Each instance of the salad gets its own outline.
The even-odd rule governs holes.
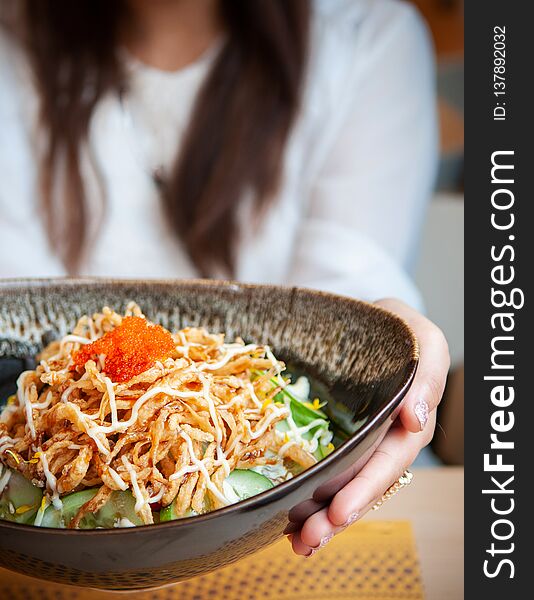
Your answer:
[[[37,368],[23,372],[17,380],[17,390],[0,412],[0,519],[43,527],[82,529],[128,527],[157,523],[210,512],[260,493],[288,480],[334,451],[332,426],[320,399],[310,397],[310,381],[304,376],[292,382],[283,362],[277,359],[268,345],[245,343],[241,338],[227,343],[223,334],[211,333],[202,328],[186,328],[174,333],[146,319],[137,305],[131,302],[123,316],[106,307],[99,313],[82,317],[72,332],[48,345],[37,358]]]

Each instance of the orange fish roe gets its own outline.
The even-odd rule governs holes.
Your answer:
[[[120,326],[105,334],[94,342],[86,345],[76,352],[73,358],[75,369],[82,368],[88,360],[97,359],[99,355],[105,355],[105,366],[104,371],[114,382],[124,382],[152,367],[156,361],[165,359],[171,355],[176,345],[168,331],[159,325],[148,324],[144,318],[138,317],[125,317]]]

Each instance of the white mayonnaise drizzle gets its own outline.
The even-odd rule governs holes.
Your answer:
[[[301,447],[305,450],[311,453],[315,452],[319,444],[319,440],[324,447],[329,444],[334,434],[329,430],[325,420],[321,418],[317,418],[305,426],[297,428],[291,416],[287,416],[287,421],[290,427],[290,431],[286,432],[276,432],[279,437],[287,437],[288,441],[279,449],[280,456],[284,456],[288,449],[293,445],[297,445]],[[302,437],[303,434],[318,426],[320,426],[313,436],[309,441]]]
[[[214,363],[205,363],[198,366],[198,371],[213,370],[217,370],[221,368],[225,365],[234,357],[238,355],[248,353],[258,348],[258,346],[254,344],[250,344],[245,346],[240,345],[238,348],[234,348],[229,350],[222,359]]]
[[[115,520],[113,526],[115,528],[124,528],[135,527],[136,525],[130,521],[130,520],[125,517],[123,517]]]
[[[131,411],[131,415],[129,419],[125,421],[119,421],[115,424],[112,424],[108,426],[95,426],[92,424],[95,432],[107,434],[123,431],[134,424],[138,417],[139,410],[146,401],[158,394],[162,393],[172,397],[180,398],[187,399],[185,398],[201,397],[204,392],[185,391],[173,390],[171,387],[158,386],[157,387],[150,389],[137,399]],[[80,413],[84,417],[88,417],[84,413]]]
[[[233,441],[227,449],[227,453],[230,454],[231,454],[237,444],[242,440],[242,436],[239,434],[237,434],[234,439]]]
[[[43,501],[37,512],[35,517],[34,524],[36,526],[41,526],[44,515],[44,514],[50,503],[46,497],[44,497]]]
[[[30,432],[31,438],[35,440],[36,434],[33,418],[33,407],[30,399],[28,390],[25,387],[25,382],[27,377],[33,374],[33,371],[24,371],[17,380],[17,398],[20,407],[24,407],[26,418],[26,429]]]
[[[51,403],[53,399],[53,395],[51,391],[48,391],[47,395],[44,401],[40,403],[34,403],[33,405],[33,409],[37,409],[39,410],[47,408]]]
[[[269,414],[264,417],[261,426],[257,427],[254,431],[251,429],[249,421],[245,419],[245,425],[250,435],[251,439],[256,439],[265,433],[265,432],[273,421],[280,416],[288,414],[288,410],[286,407],[280,408],[276,407],[273,403],[266,408],[271,409]]]
[[[8,483],[11,476],[11,470],[6,467],[5,466],[5,471],[2,475],[2,473],[4,469],[3,465],[0,462],[0,495],[1,495]]]
[[[299,445],[299,443],[295,440],[290,440],[284,444],[280,447],[278,452],[281,457],[283,457],[289,448],[294,445]]]
[[[189,473],[198,472],[199,468],[196,466],[187,465],[183,467],[182,467],[176,471],[169,477],[169,481],[171,481],[182,478],[183,476],[184,475]]]
[[[60,343],[60,350],[63,350],[64,346],[68,343],[77,343],[83,345],[89,344],[92,340],[85,337],[80,336],[72,334],[64,336]]]
[[[149,498],[148,501],[149,504],[155,503],[160,501],[164,494],[165,490],[163,487],[162,488],[156,495]]]
[[[201,472],[205,479],[207,488],[224,504],[228,504],[228,500],[211,481],[209,474],[203,462],[196,457],[190,436],[181,429],[180,435],[186,442],[187,447],[190,459],[197,468],[197,470]]]
[[[57,480],[55,476],[50,471],[48,466],[48,462],[45,454],[40,447],[36,449],[39,453],[39,457],[47,482],[48,486],[52,492],[52,503],[57,510],[61,510],[63,505],[58,493],[57,488]]]
[[[80,383],[90,378],[89,374],[86,371],[77,381],[73,383],[65,389],[61,396],[61,400],[63,403],[67,403],[71,393],[75,389],[79,387],[80,387]]]
[[[108,466],[108,470],[109,474],[114,481],[120,489],[124,491],[128,489],[128,485],[114,469]]]
[[[220,426],[217,414],[213,400],[210,396],[210,383],[208,378],[201,374],[200,378],[203,385],[203,389],[204,397],[208,405],[209,412],[216,432],[216,452],[219,463],[223,466],[226,476],[228,476],[230,472],[230,466],[221,445],[223,436],[222,430]]]
[[[106,376],[103,377],[105,383],[110,407],[111,417],[111,426],[117,426],[119,422],[118,419],[117,408],[114,389],[113,384],[110,378]]]
[[[241,394],[237,395],[228,403],[217,406],[219,410],[224,409],[228,409],[230,408],[237,403],[243,401],[243,397]]]
[[[130,476],[133,492],[136,499],[136,503],[134,509],[138,514],[144,506],[148,503],[148,499],[144,497],[138,484],[136,472],[133,466],[125,456],[122,456],[122,461],[128,472]]]
[[[110,453],[104,442],[106,434],[124,431],[135,423],[138,417],[139,410],[145,402],[154,396],[161,393],[174,397],[186,399],[186,398],[201,397],[204,392],[186,391],[178,391],[168,387],[158,386],[149,390],[137,399],[132,409],[130,418],[125,421],[117,421],[108,426],[97,425],[93,422],[99,415],[88,415],[82,412],[78,406],[71,402],[67,402],[75,411],[84,426],[84,432],[94,440],[100,452],[108,456]]]
[[[251,409],[246,409],[242,412],[246,415],[261,415],[261,411],[262,412],[260,408],[255,408]]]
[[[77,385],[73,384],[68,387],[64,391],[61,396],[61,402],[66,403],[67,403],[70,395]]]
[[[262,408],[263,404],[262,403],[258,398],[255,391],[253,384],[251,382],[247,382],[247,386],[246,386],[250,394],[250,396],[254,403],[258,408]]]
[[[312,421],[308,424],[304,426],[297,428],[298,434],[301,435],[320,425],[326,426],[325,425],[325,420],[321,418],[317,418]]]
[[[5,435],[5,436],[0,437],[0,454],[1,454],[7,449],[13,446],[15,442],[15,440],[9,436]]]
[[[49,364],[62,358],[63,354],[64,346],[68,343],[79,344],[83,345],[91,343],[94,339],[93,334],[90,340],[85,337],[71,334],[64,337],[60,342],[60,349],[58,353],[49,357],[45,360],[41,361],[41,364],[46,373],[51,372],[48,366]],[[56,373],[65,373],[69,370],[72,363],[71,359],[69,357],[68,363],[66,367],[60,370],[54,371]]]
[[[276,372],[276,376],[277,382],[280,386],[285,387],[286,383],[281,376],[281,366],[273,354],[269,346],[264,346],[267,358],[270,360]]]
[[[100,437],[95,425],[92,420],[93,417],[82,412],[78,406],[72,402],[68,402],[68,405],[74,410],[81,422],[85,433],[92,438],[101,453],[108,456],[110,452],[103,440],[107,441],[105,436]]]

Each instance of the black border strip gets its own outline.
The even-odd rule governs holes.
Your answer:
[[[534,170],[530,140],[534,132],[532,121],[532,66],[534,31],[527,16],[528,2],[504,0],[486,0],[482,2],[466,2],[465,64],[466,68],[466,176],[465,180],[466,234],[466,367],[465,391],[466,433],[466,598],[532,598],[528,579],[532,569],[530,557],[532,516],[526,514],[530,507],[529,488],[532,480],[531,467],[532,445],[527,441],[532,429],[532,328],[529,319],[532,291],[532,233],[528,216],[533,193],[529,181]],[[526,301],[523,308],[507,307],[497,308],[500,296],[491,297],[492,287],[509,296],[514,288],[521,289]],[[494,156],[494,160],[514,165],[513,171],[500,171],[500,179],[508,179],[504,173],[513,173],[513,183],[492,183],[492,153],[513,150],[513,154]],[[512,424],[510,431],[498,433],[499,439],[513,442],[514,448],[499,451],[490,447],[496,419],[502,419],[500,423]],[[513,195],[513,205],[506,212],[492,208],[492,194],[498,188],[507,188]],[[516,397],[508,407],[497,407],[491,398],[491,392],[497,385],[504,385],[508,397],[511,393],[507,388],[512,386]],[[513,465],[513,472],[484,471],[484,454],[490,454],[488,462],[495,463],[500,452],[504,463]],[[514,353],[498,356],[498,362],[513,365],[508,369],[492,368],[492,342]],[[494,28],[504,28],[505,54],[504,73],[494,71],[503,61],[493,61],[501,56],[494,45],[503,30]],[[500,230],[490,224],[493,212],[502,224],[513,215],[513,228]],[[494,277],[509,278],[513,266],[515,276],[510,283],[498,285],[492,282],[492,268],[503,266],[503,271],[494,271]],[[491,321],[493,314],[506,312],[512,315],[505,322],[514,329],[504,333],[500,319]],[[482,493],[482,490],[496,490],[493,475],[509,493]],[[503,375],[513,375],[513,380],[483,379]],[[514,505],[509,515],[497,515],[496,510],[507,510]],[[505,108],[505,120],[494,120],[494,111],[500,116]],[[514,338],[496,342],[496,337],[504,335]],[[506,191],[496,200],[504,202]],[[495,524],[499,519],[508,520],[512,525],[503,522]],[[512,476],[514,480],[503,486],[507,479]],[[495,416],[499,410],[504,411],[501,417]],[[505,94],[494,94],[504,88]],[[494,84],[504,80],[505,86]]]

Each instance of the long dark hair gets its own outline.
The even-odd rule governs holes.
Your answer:
[[[309,0],[220,0],[219,9],[228,38],[198,96],[187,132],[173,171],[161,186],[162,196],[169,220],[199,272],[208,276],[216,267],[233,275],[235,242],[237,236],[236,209],[246,190],[253,192],[259,213],[265,208],[275,193],[281,179],[283,150],[297,113],[306,61],[310,11]],[[43,207],[51,244],[71,272],[76,272],[88,243],[86,207],[80,167],[80,156],[94,108],[104,94],[128,88],[116,50],[119,23],[128,7],[120,0],[19,0],[16,30],[29,56],[40,97],[40,118],[48,139],[41,170]],[[53,198],[58,176],[62,187],[60,206],[56,206]]]

